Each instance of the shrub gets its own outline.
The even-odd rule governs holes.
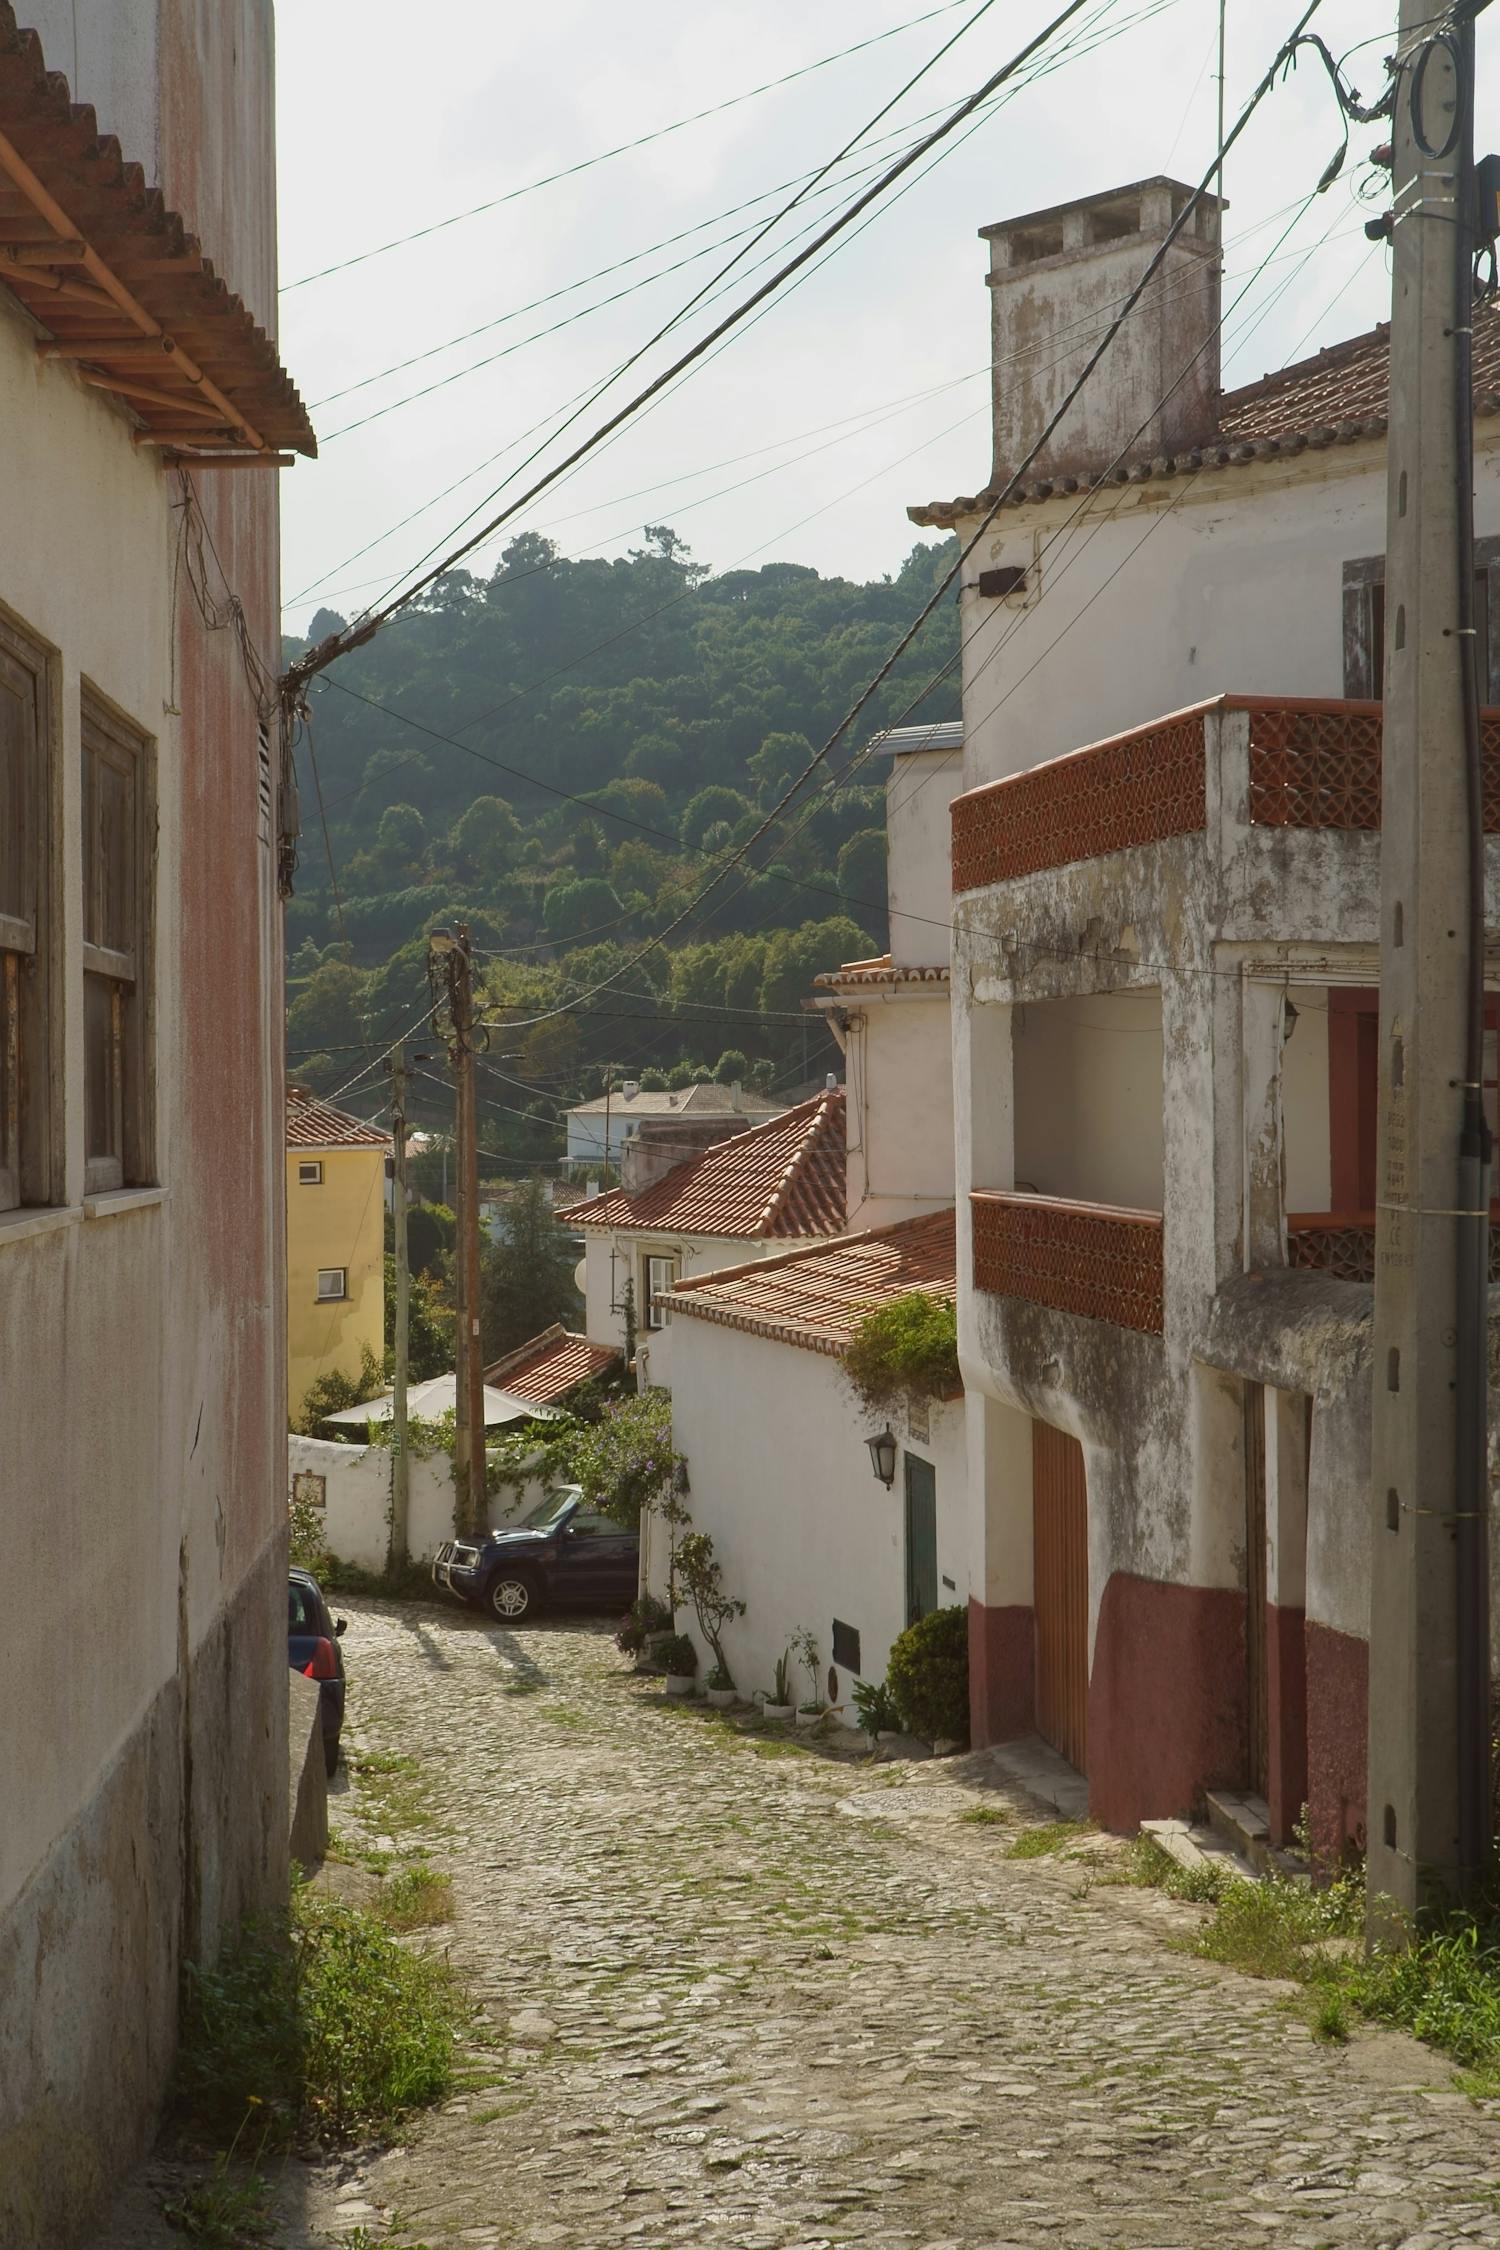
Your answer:
[[[679,1676],[688,1676],[696,1673],[698,1661],[697,1649],[689,1635],[678,1634],[665,1644],[660,1653],[661,1659],[667,1672]]]
[[[922,1291],[914,1291],[868,1311],[844,1351],[843,1366],[845,1374],[866,1412],[882,1414],[901,1399],[938,1400],[956,1396],[961,1388],[957,1346],[956,1306],[950,1301]]]
[[[860,1728],[873,1737],[882,1732],[893,1732],[899,1728],[900,1715],[887,1682],[855,1681],[852,1693]]]
[[[648,1635],[671,1628],[673,1620],[670,1610],[654,1596],[644,1595],[634,1601],[616,1629],[615,1638],[616,1646],[625,1654],[638,1654],[645,1644]]]
[[[211,1969],[190,1969],[174,2096],[183,2123],[229,2141],[252,2111],[268,2146],[315,2138],[340,2141],[394,2124],[402,2115],[445,2098],[453,2083],[455,2044],[468,2014],[447,1961],[403,1946],[373,1915],[297,1887],[286,1916],[247,1927],[238,1946]]]
[[[962,1605],[933,1610],[905,1629],[892,1646],[887,1682],[904,1730],[930,1742],[942,1738],[967,1740],[969,1725],[968,1618]]]

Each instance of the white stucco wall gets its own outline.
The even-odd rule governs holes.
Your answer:
[[[747,1601],[747,1615],[729,1628],[724,1641],[738,1687],[747,1695],[770,1687],[774,1665],[798,1627],[812,1627],[821,1653],[818,1694],[825,1697],[834,1618],[859,1630],[862,1678],[883,1679],[892,1641],[905,1625],[904,1471],[899,1458],[895,1484],[889,1491],[874,1477],[865,1443],[872,1426],[858,1409],[835,1359],[694,1318],[680,1317],[674,1324],[674,1441],[688,1459],[692,1521],[713,1537],[727,1591]],[[962,1402],[932,1409],[928,1443],[901,1437],[902,1446],[935,1466],[940,1604],[967,1602],[965,1438]],[[845,1718],[853,1724],[852,1675],[841,1671],[838,1683]],[[664,1575],[664,1546],[652,1540],[656,1591]],[[678,1621],[699,1638],[690,1615]],[[805,1677],[798,1682],[798,1700],[809,1693]]]
[[[641,1387],[671,1385],[676,1320],[655,1331],[647,1329],[642,1286],[643,1261],[648,1255],[676,1258],[678,1279],[737,1266],[787,1252],[798,1244],[788,1239],[761,1240],[697,1235],[658,1235],[638,1230],[585,1228],[585,1329],[589,1341],[624,1348],[624,1318],[618,1307],[627,1278],[635,1283],[638,1368]]]
[[[850,1230],[884,1225],[952,1202],[954,1175],[953,1088],[948,987],[940,986],[849,988],[839,996],[848,1012],[844,1043],[847,1102],[847,1211]]]
[[[293,1434],[289,1441],[289,1481],[306,1472],[325,1478],[323,1529],[328,1550],[339,1560],[373,1571],[384,1570],[388,1555],[392,1449],[386,1445],[347,1445]],[[451,1458],[446,1453],[413,1454],[409,1467],[409,1552],[414,1561],[428,1560],[442,1542],[453,1537],[455,1504]],[[520,1486],[496,1487],[491,1493],[489,1520],[492,1527],[517,1519],[542,1496],[542,1483],[530,1478]]]
[[[960,604],[964,651],[965,786],[999,778],[1222,692],[1338,697],[1342,694],[1342,564],[1384,552],[1386,490],[1383,446],[1367,443],[1308,454],[1283,467],[1231,469],[1101,492],[1066,531],[1076,499],[1005,510],[977,552],[972,571],[1040,541],[1039,596],[1021,613],[967,589]],[[1480,537],[1500,531],[1500,439],[1491,423],[1479,423],[1475,526]],[[957,527],[966,539],[978,528],[976,518]]]
[[[949,854],[950,802],[963,786],[963,753],[959,749],[895,755],[886,788],[887,866],[891,958],[896,967],[947,965],[952,907]]]
[[[1044,1001],[1012,1010],[1016,1182],[1031,1192],[1146,1209],[1161,1209],[1163,1186],[1163,1039],[1160,995],[1147,990]]]

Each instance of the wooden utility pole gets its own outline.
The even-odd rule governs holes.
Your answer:
[[[393,1184],[392,1204],[395,1287],[393,1408],[392,1503],[388,1569],[393,1578],[409,1563],[409,1475],[407,1398],[409,1371],[409,1260],[408,1243],[406,1066],[403,1044],[396,1045],[390,1062]]]
[[[480,1332],[478,1162],[471,943],[468,928],[460,924],[452,937],[437,932],[428,943],[440,962],[448,999],[451,1029],[450,1056],[456,1083],[455,1182],[456,1245],[455,1396],[455,1465],[463,1490],[463,1512],[468,1529],[482,1529],[487,1494],[483,1371]]]
[[[604,1127],[604,1155],[601,1188],[606,1191],[611,1184],[610,1175],[610,1143],[613,1078],[613,1066],[607,1066],[606,1072]]]
[[[1394,1917],[1473,1896],[1486,1854],[1488,1819],[1488,1694],[1484,1343],[1488,1226],[1488,1150],[1482,1108],[1483,855],[1478,802],[1478,699],[1473,608],[1471,324],[1473,21],[1433,40],[1431,0],[1401,0],[1394,133],[1394,203],[1385,618],[1379,1114],[1372,1457],[1368,1872],[1372,1935],[1388,1932]]]

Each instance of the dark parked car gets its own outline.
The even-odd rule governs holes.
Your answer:
[[[346,1619],[333,1618],[318,1583],[306,1570],[294,1567],[289,1570],[288,1652],[291,1667],[319,1683],[321,1720],[327,1770],[331,1777],[337,1768],[346,1694],[345,1672],[340,1641],[346,1629]]]
[[[435,1584],[461,1599],[489,1609],[502,1623],[513,1625],[528,1621],[545,1608],[568,1606],[617,1609],[635,1597],[638,1583],[639,1545],[637,1532],[585,1507],[577,1487],[562,1487],[546,1495],[516,1527],[492,1532],[484,1539],[448,1541],[438,1549],[431,1569]]]

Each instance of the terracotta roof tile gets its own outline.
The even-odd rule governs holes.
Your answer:
[[[1213,420],[1191,443],[1179,447],[1175,454],[1121,464],[1107,476],[1026,480],[1007,504],[1016,506],[1078,491],[1089,485],[1142,483],[1210,468],[1240,467],[1385,436],[1387,424],[1390,327],[1385,323],[1221,396]],[[1500,414],[1500,298],[1491,297],[1475,305],[1473,349],[1475,413],[1482,418]],[[1002,477],[977,494],[911,507],[907,513],[915,523],[946,526],[990,508],[1007,481]]]
[[[621,1361],[623,1355],[617,1348],[591,1343],[587,1338],[555,1324],[484,1370],[484,1382],[528,1403],[546,1405],[563,1399],[583,1382],[601,1374]]]
[[[946,984],[949,980],[948,965],[894,966],[888,953],[880,957],[841,965],[837,970],[817,974],[813,980],[815,987],[830,988],[859,985]]]
[[[678,1165],[653,1184],[633,1195],[620,1188],[558,1213],[560,1218],[580,1226],[615,1226],[755,1239],[836,1234],[845,1222],[846,1197],[845,1100],[842,1089],[821,1094],[761,1126],[720,1143]]]
[[[83,378],[116,393],[148,430],[196,449],[317,452],[310,420],[270,337],[220,276],[180,217],[99,121],[92,106],[72,103],[67,78],[47,68],[38,33],[20,25],[10,0],[0,0],[0,133],[13,153],[0,167],[0,246],[58,242],[58,256],[44,262],[14,261],[0,252],[0,277],[58,345],[90,348]],[[161,346],[146,360],[143,340]],[[157,152],[147,148],[139,154],[154,166]],[[233,420],[217,411],[226,402]]]
[[[294,1086],[287,1089],[286,1140],[288,1148],[389,1147],[389,1135]]]
[[[950,1206],[939,1212],[847,1237],[836,1242],[685,1280],[663,1295],[673,1311],[836,1356],[849,1341],[861,1318],[874,1306],[919,1289],[956,1302],[955,1214]]]

